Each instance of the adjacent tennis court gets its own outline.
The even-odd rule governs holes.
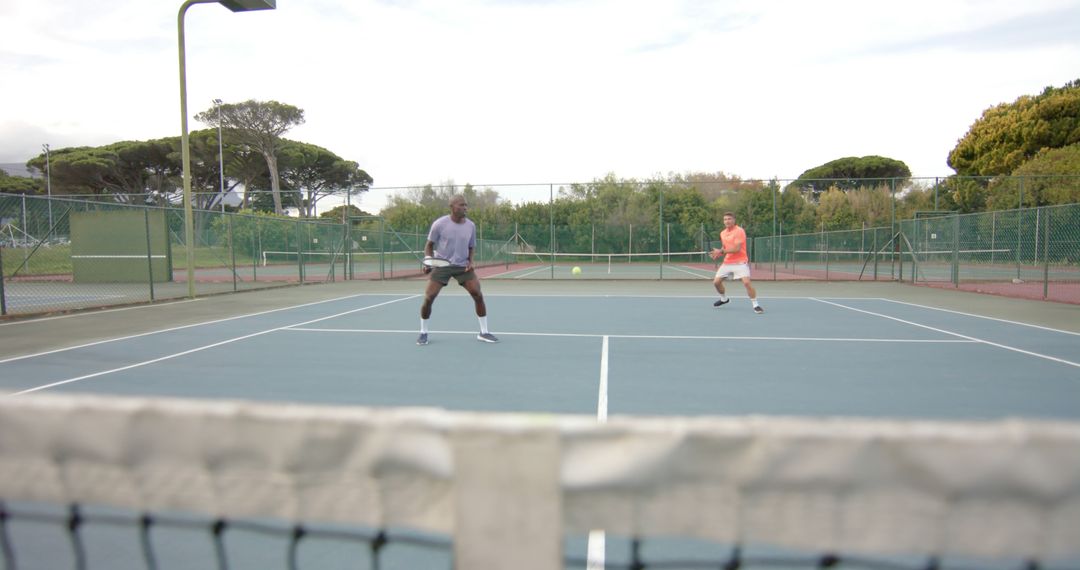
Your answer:
[[[758,288],[765,314],[754,314],[739,284],[729,288],[733,302],[716,310],[709,282],[516,282],[510,278],[484,282],[491,326],[501,343],[476,342],[477,323],[470,298],[453,283],[436,301],[429,346],[415,346],[423,282],[374,283],[350,282],[268,291],[0,324],[0,389],[12,398],[35,393],[89,392],[94,394],[210,398],[360,406],[429,407],[466,411],[588,415],[603,420],[611,416],[743,416],[747,415],[954,420],[995,420],[1005,418],[1080,421],[1080,307],[994,298],[886,283],[856,284],[771,283]],[[54,551],[42,537],[23,526],[20,532],[29,542],[19,559],[65,560],[71,555]],[[569,541],[568,553],[584,551],[585,538]],[[623,556],[610,542],[609,564]],[[397,563],[405,567],[419,560],[408,554]]]

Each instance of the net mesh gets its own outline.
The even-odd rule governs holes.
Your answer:
[[[105,567],[153,567],[169,553],[198,551],[176,533],[191,528],[210,544],[202,548],[219,567],[260,567],[266,556],[278,557],[277,566],[334,567],[329,560],[389,557],[402,567],[514,568],[599,567],[596,553],[585,553],[584,537],[592,531],[605,531],[608,568],[795,567],[935,568],[940,567],[1076,567],[1080,555],[1080,424],[1035,421],[941,422],[763,417],[711,418],[612,418],[600,425],[593,417],[463,413],[426,409],[372,409],[164,399],[39,395],[0,399],[0,545],[7,568],[35,567],[24,555],[69,557],[81,568],[122,541],[100,527],[127,528],[132,564],[104,563]],[[431,548],[434,558],[393,558],[394,544]],[[312,542],[342,542],[320,555],[309,553]],[[258,537],[265,533],[275,536],[274,549]],[[59,527],[52,535],[36,525]]]

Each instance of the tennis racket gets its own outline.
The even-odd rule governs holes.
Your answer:
[[[437,257],[425,257],[422,261],[422,265],[429,268],[437,268],[446,267],[450,265],[450,261],[446,259]]]

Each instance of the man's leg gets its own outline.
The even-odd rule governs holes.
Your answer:
[[[428,281],[427,287],[426,287],[424,300],[421,307],[421,319],[425,320],[429,319],[432,312],[432,307],[434,302],[444,285],[432,279]]]
[[[474,300],[476,315],[479,317],[486,317],[486,305],[481,290],[479,279],[474,278],[464,282],[462,285]]]
[[[764,312],[757,300],[756,291],[752,284],[750,277],[743,277],[742,281],[752,304],[753,310],[759,314]]]
[[[429,279],[425,292],[425,296],[421,308],[421,321],[420,334],[417,340],[417,345],[424,345],[428,344],[428,324],[430,316],[432,312],[432,306],[439,293],[444,286],[443,284],[433,279]]]
[[[473,278],[461,284],[473,298],[480,328],[480,332],[476,339],[485,342],[498,342],[497,338],[491,334],[488,328],[487,317],[486,304],[481,291],[480,282],[479,278]]]
[[[729,302],[729,300],[726,295],[725,288],[723,281],[723,277],[719,276],[715,276],[713,280],[714,287],[719,294],[721,298],[712,304],[715,307],[719,307]]]

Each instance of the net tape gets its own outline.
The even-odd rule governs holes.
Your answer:
[[[623,536],[674,535],[736,544],[758,542],[814,551],[857,553],[906,553],[1043,560],[1076,559],[1080,554],[1080,424],[1010,420],[987,422],[941,422],[763,417],[707,418],[612,418],[604,425],[587,416],[484,414],[412,408],[378,409],[170,399],[37,395],[0,398],[0,497],[10,500],[109,505],[140,511],[181,510],[227,518],[268,517],[285,520],[356,524],[374,528],[405,527],[452,535],[455,565],[465,568],[545,568],[560,567],[563,535],[601,529]]]

